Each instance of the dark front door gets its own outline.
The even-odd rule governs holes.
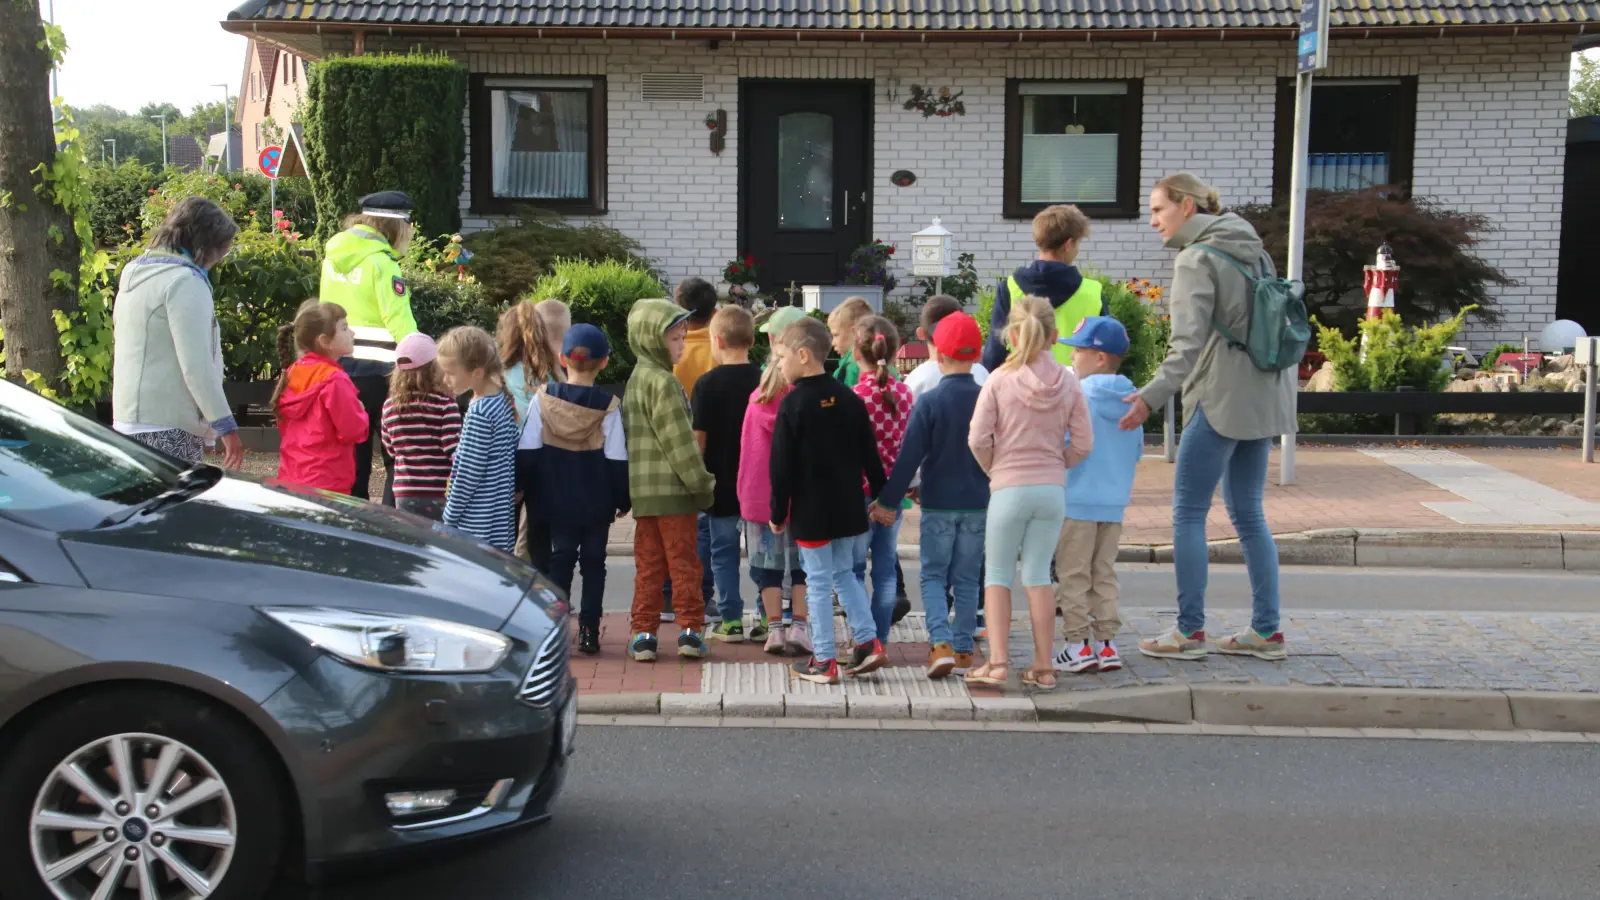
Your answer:
[[[796,285],[840,283],[851,252],[869,239],[870,205],[867,188],[870,169],[869,83],[836,81],[774,81],[746,80],[741,83],[741,251],[759,259],[761,288],[773,292]]]

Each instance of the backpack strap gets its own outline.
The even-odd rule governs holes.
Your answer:
[[[1200,250],[1209,255],[1224,260],[1244,276],[1253,291],[1255,283],[1261,276],[1251,272],[1248,267],[1234,256],[1208,244],[1194,243],[1189,246]],[[1247,344],[1240,340],[1218,319],[1214,309],[1212,322],[1213,328],[1222,335],[1229,346],[1242,350],[1248,350]],[[1247,307],[1253,313],[1253,306],[1247,303]]]

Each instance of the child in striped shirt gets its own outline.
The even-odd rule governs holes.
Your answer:
[[[453,456],[461,434],[461,416],[457,400],[449,392],[436,360],[438,347],[429,336],[415,332],[398,342],[396,369],[391,375],[389,397],[383,405],[380,434],[383,448],[395,461],[394,491],[397,509],[437,521],[443,517]]]
[[[443,522],[509,554],[513,552],[516,539],[515,486],[515,452],[519,436],[515,409],[511,395],[506,388],[494,340],[488,333],[474,326],[460,326],[447,333],[438,345],[437,362],[456,393],[472,392],[472,399],[463,420],[460,440],[454,456]]]

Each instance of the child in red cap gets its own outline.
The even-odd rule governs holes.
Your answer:
[[[915,405],[900,452],[887,483],[870,511],[877,521],[892,521],[915,474],[921,469],[921,589],[931,646],[927,676],[936,679],[971,668],[980,591],[989,489],[988,478],[968,447],[968,434],[980,391],[971,371],[981,354],[983,340],[974,318],[956,311],[943,317],[935,328],[931,353],[943,376]],[[951,629],[947,586],[953,599],[955,623]]]

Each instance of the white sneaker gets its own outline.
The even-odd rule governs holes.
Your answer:
[[[814,650],[808,621],[795,621],[788,628],[788,647],[791,654],[799,656],[808,657],[813,654]],[[832,628],[832,621],[827,624]]]
[[[782,624],[770,624],[763,651],[770,654],[783,655],[787,650],[787,634],[788,628]]]
[[[1070,642],[1054,657],[1053,666],[1056,670],[1069,673],[1091,673],[1097,671],[1101,665],[1100,658],[1087,639],[1081,642]]]
[[[1100,649],[1097,655],[1099,671],[1103,672],[1119,670],[1123,667],[1123,661],[1113,641],[1102,641],[1100,645]]]

